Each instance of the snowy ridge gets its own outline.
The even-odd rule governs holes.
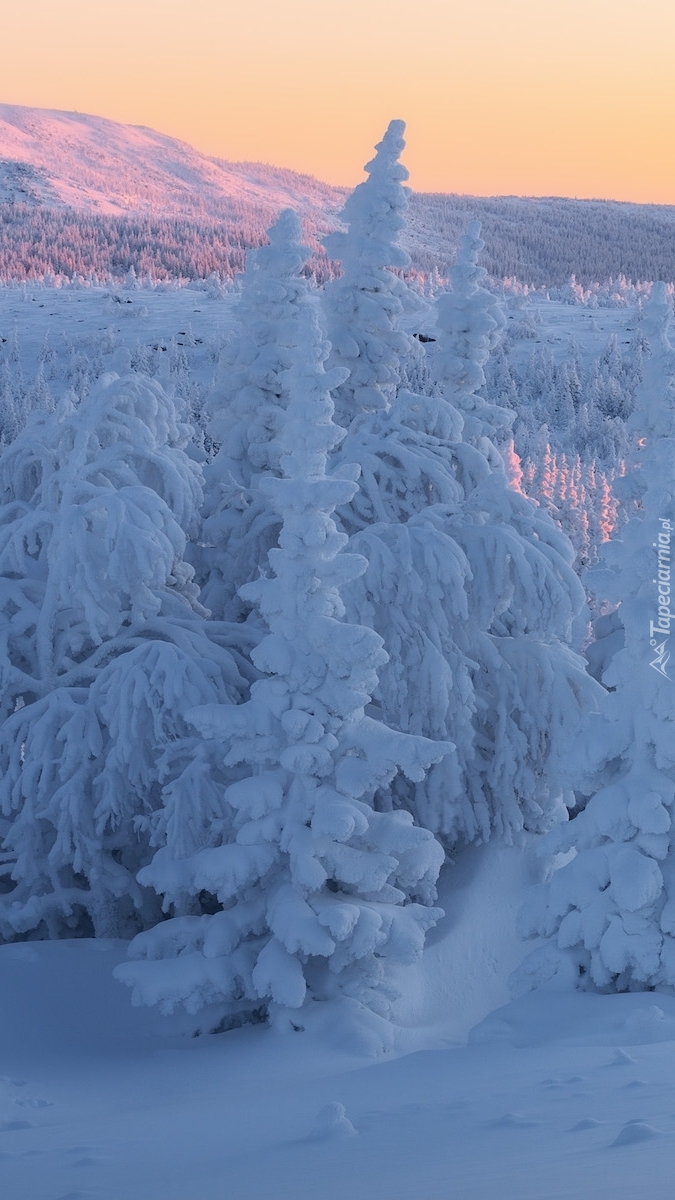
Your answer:
[[[215,235],[211,225],[224,221],[239,234],[236,246],[259,246],[269,223],[287,206],[302,216],[306,239],[313,245],[334,226],[347,191],[295,172],[258,163],[233,163],[205,156],[186,143],[150,129],[83,114],[0,104],[0,205],[19,205],[10,217],[6,208],[0,226],[0,280],[95,274],[100,279],[121,273],[113,250],[130,237],[126,222],[133,218],[145,223],[138,237],[147,246],[159,235],[148,223],[186,222],[199,241],[203,253],[179,256],[170,269],[170,277],[201,278],[215,271],[230,277],[243,268],[236,255],[228,265],[213,251],[205,257],[203,248]],[[411,271],[436,281],[446,275],[468,220],[480,219],[485,246],[484,266],[495,279],[509,278],[538,287],[567,287],[572,274],[583,287],[618,279],[675,281],[675,207],[554,198],[490,197],[413,193],[402,245],[412,258]],[[136,256],[121,272],[133,265],[137,273],[163,279],[161,250],[154,249],[146,262]],[[160,240],[176,243],[176,229],[164,227]],[[72,211],[82,215],[73,245]],[[94,247],[111,249],[102,262],[95,259]],[[78,243],[86,245],[86,254],[76,253]]]
[[[316,218],[341,205],[344,192],[306,176],[251,163],[230,164],[201,154],[186,143],[143,127],[126,125],[96,116],[0,104],[0,200],[64,206],[111,215],[142,211],[166,215],[190,215],[201,218],[230,216],[235,208],[252,207],[269,215],[288,205]]]

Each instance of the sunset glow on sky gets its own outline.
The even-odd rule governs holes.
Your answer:
[[[673,48],[675,44],[675,0],[469,0],[210,0],[0,0],[2,60],[0,102],[95,114],[150,127],[189,142],[203,152],[232,160],[260,160],[306,172],[332,183],[354,184],[390,117],[407,120],[406,162],[416,191],[600,197],[675,204]]]

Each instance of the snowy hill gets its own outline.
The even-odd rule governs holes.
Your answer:
[[[0,104],[0,280],[95,274],[97,278],[123,275],[132,264],[137,273],[157,278],[199,278],[215,271],[228,277],[242,269],[244,249],[260,243],[269,224],[283,207],[293,207],[303,219],[305,234],[317,249],[320,235],[334,226],[346,192],[308,176],[258,163],[232,163],[205,156],[184,142],[143,127],[124,125],[101,117]],[[485,197],[413,193],[409,213],[409,228],[403,239],[416,272],[445,275],[468,220],[480,219],[485,243],[484,264],[494,278],[516,277],[522,282],[540,287],[565,285],[573,274],[583,285],[625,276],[631,280],[675,279],[675,207],[553,198]],[[366,159],[370,150],[354,141],[355,164]],[[329,268],[321,252],[311,266],[320,275]]]
[[[285,206],[297,207],[303,215],[322,217],[341,206],[344,192],[309,177],[257,164],[233,164],[206,157],[186,143],[142,127],[125,125],[100,117],[0,104],[0,202],[11,201],[72,208],[109,215],[141,211],[165,216],[228,217],[250,208],[269,216]]]

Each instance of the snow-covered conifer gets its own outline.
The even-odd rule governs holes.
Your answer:
[[[134,987],[136,999],[170,1009],[179,1002],[192,1011],[216,1003],[222,1019],[236,1021],[261,1011],[272,1017],[339,994],[379,1013],[387,1014],[386,961],[412,962],[420,954],[426,929],[436,920],[434,883],[444,854],[429,832],[415,826],[409,813],[378,811],[373,801],[398,771],[417,781],[450,747],[396,732],[365,713],[384,659],[381,640],[372,630],[344,621],[340,589],[366,566],[361,557],[341,552],[347,540],[331,518],[337,504],[346,504],[357,487],[352,478],[326,474],[327,456],[344,434],[332,421],[333,405],[328,390],[344,378],[341,370],[323,371],[328,351],[306,283],[288,298],[284,328],[283,420],[268,450],[281,475],[266,473],[258,485],[282,523],[278,546],[269,553],[270,574],[241,588],[246,601],[256,605],[267,631],[252,656],[263,677],[253,684],[247,704],[196,706],[190,718],[205,737],[219,744],[226,769],[238,773],[223,793],[220,819],[213,822],[211,843],[186,856],[167,841],[139,878],[163,895],[169,918],[131,943],[133,961],[118,969],[118,976]],[[282,227],[292,246],[298,243],[299,224],[286,214]],[[211,906],[203,913],[186,910],[186,898],[208,896]]]
[[[324,301],[328,334],[332,348],[329,364],[347,368],[349,375],[335,390],[337,419],[346,427],[361,413],[386,409],[395,397],[401,356],[411,353],[413,340],[399,328],[400,315],[413,301],[406,286],[392,269],[408,267],[410,258],[397,241],[405,224],[404,213],[408,203],[407,170],[398,160],[404,147],[404,121],[394,120],[389,125],[373,159],[364,167],[369,177],[351,193],[340,215],[347,227],[347,231],[330,233],[324,240],[328,254],[341,262],[343,275],[325,286]]]
[[[0,575],[3,599],[0,608],[0,676],[2,683],[0,738],[0,806],[3,816],[2,860],[5,883],[0,905],[0,927],[5,937],[35,931],[55,936],[90,929],[101,935],[134,931],[154,913],[152,894],[139,888],[134,875],[147,857],[148,821],[160,798],[163,781],[177,772],[166,760],[193,731],[184,723],[185,706],[239,695],[243,683],[233,656],[219,642],[219,627],[207,629],[183,554],[187,532],[195,526],[201,488],[195,466],[182,449],[190,433],[177,423],[174,405],[156,381],[110,373],[77,408],[66,398],[55,414],[37,413],[0,458]]]
[[[441,394],[420,397],[400,388],[387,411],[366,412],[353,421],[337,457],[340,463],[358,462],[362,487],[349,504],[338,507],[340,522],[369,562],[368,570],[344,591],[348,615],[380,632],[390,657],[375,695],[385,721],[409,732],[451,740],[457,747],[414,789],[397,780],[393,797],[449,843],[488,838],[494,830],[507,839],[522,828],[545,829],[559,812],[560,791],[550,774],[592,690],[581,660],[569,649],[585,596],[571,566],[575,552],[547,514],[509,487],[502,459],[489,435],[492,421],[504,435],[512,415],[487,403],[477,393],[484,380],[482,368],[499,321],[493,297],[478,286],[481,276],[475,261],[480,244],[475,226],[462,247],[456,303],[443,302],[438,334]]]
[[[585,735],[570,756],[571,780],[590,799],[576,817],[547,836],[545,848],[568,859],[532,896],[521,919],[524,934],[546,936],[550,942],[528,959],[522,971],[537,980],[567,964],[579,986],[621,991],[675,984],[675,851],[671,822],[675,800],[675,743],[672,737],[675,683],[669,665],[672,622],[672,549],[675,526],[675,354],[668,335],[673,310],[664,284],[654,286],[643,324],[651,353],[644,361],[644,375],[629,426],[636,443],[622,489],[638,506],[627,525],[603,547],[601,564],[587,577],[599,596],[619,604],[618,615],[626,637],[602,673],[609,690],[600,712],[589,720]],[[606,631],[621,644],[616,621]]]
[[[446,399],[460,412],[464,420],[462,439],[489,454],[494,441],[508,440],[513,415],[503,408],[489,403],[482,393],[485,383],[484,367],[494,346],[498,341],[505,323],[502,307],[494,296],[482,286],[488,272],[477,262],[484,245],[480,235],[480,221],[471,221],[461,239],[456,261],[449,269],[450,289],[439,296],[436,302],[436,321],[438,332],[435,359],[436,377],[444,387]]]
[[[524,478],[524,474],[521,460],[515,449],[514,442],[512,437],[505,446],[503,454],[505,469],[510,487],[515,491],[523,495],[527,494],[523,486]]]
[[[293,344],[293,323],[297,318],[297,300],[307,289],[300,272],[311,251],[302,245],[295,215],[289,210],[283,212],[268,232],[269,243],[249,254],[236,313],[237,329],[221,355],[217,384],[208,404],[212,417],[208,432],[220,449],[205,471],[204,546],[198,567],[204,602],[215,616],[239,619],[250,609],[237,594],[240,586],[256,578],[279,534],[279,518],[259,491],[258,482],[263,473],[279,474],[278,434],[283,422],[286,393],[284,378],[290,364],[289,345]]]

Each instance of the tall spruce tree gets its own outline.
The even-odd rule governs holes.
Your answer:
[[[323,369],[328,352],[307,283],[299,279],[268,330],[271,356],[281,345],[287,366],[280,374],[282,422],[269,448],[279,472],[262,475],[258,486],[282,524],[278,546],[269,551],[269,575],[241,587],[244,600],[255,605],[267,631],[252,656],[261,674],[245,704],[196,706],[189,717],[207,740],[215,738],[232,781],[223,789],[220,817],[213,821],[211,843],[184,857],[168,839],[139,878],[162,894],[169,918],[131,943],[131,962],[118,969],[118,976],[133,987],[136,998],[169,1009],[181,1002],[191,1011],[216,1004],[220,1018],[234,1023],[261,1011],[278,1020],[311,1002],[341,996],[386,1016],[389,993],[384,967],[388,961],[412,962],[421,954],[425,931],[436,919],[434,884],[444,855],[430,833],[414,825],[410,814],[378,812],[373,802],[398,770],[414,781],[449,749],[445,744],[403,735],[364,713],[386,656],[374,631],[345,621],[340,589],[366,566],[362,558],[342,551],[347,540],[331,518],[337,504],[346,504],[358,486],[352,479],[327,473],[327,457],[344,435],[332,420],[333,404],[328,390],[342,381],[345,372]],[[274,229],[278,251],[301,262],[300,225],[292,213],[284,213]],[[201,914],[185,912],[185,897],[205,897],[211,907]]]
[[[342,276],[325,286],[324,302],[328,336],[332,346],[329,364],[346,368],[350,374],[335,390],[337,419],[347,429],[359,414],[388,408],[396,395],[400,358],[410,352],[412,339],[400,329],[400,316],[411,303],[411,296],[404,282],[392,270],[410,265],[410,257],[398,244],[399,233],[405,226],[405,212],[408,202],[408,189],[403,185],[409,173],[399,160],[404,146],[405,122],[395,119],[389,125],[373,159],[364,167],[369,177],[350,194],[340,214],[348,232],[333,232],[323,240],[327,253],[341,262]]]
[[[488,272],[478,263],[484,244],[480,236],[480,221],[471,221],[461,239],[456,260],[449,268],[450,288],[439,295],[436,301],[437,340],[434,361],[436,379],[443,387],[445,397],[463,416],[462,440],[480,449],[489,461],[494,454],[493,442],[508,440],[513,414],[503,407],[487,402],[484,394],[486,382],[484,368],[492,351],[499,343],[505,320],[502,308],[496,297],[483,286]]]

